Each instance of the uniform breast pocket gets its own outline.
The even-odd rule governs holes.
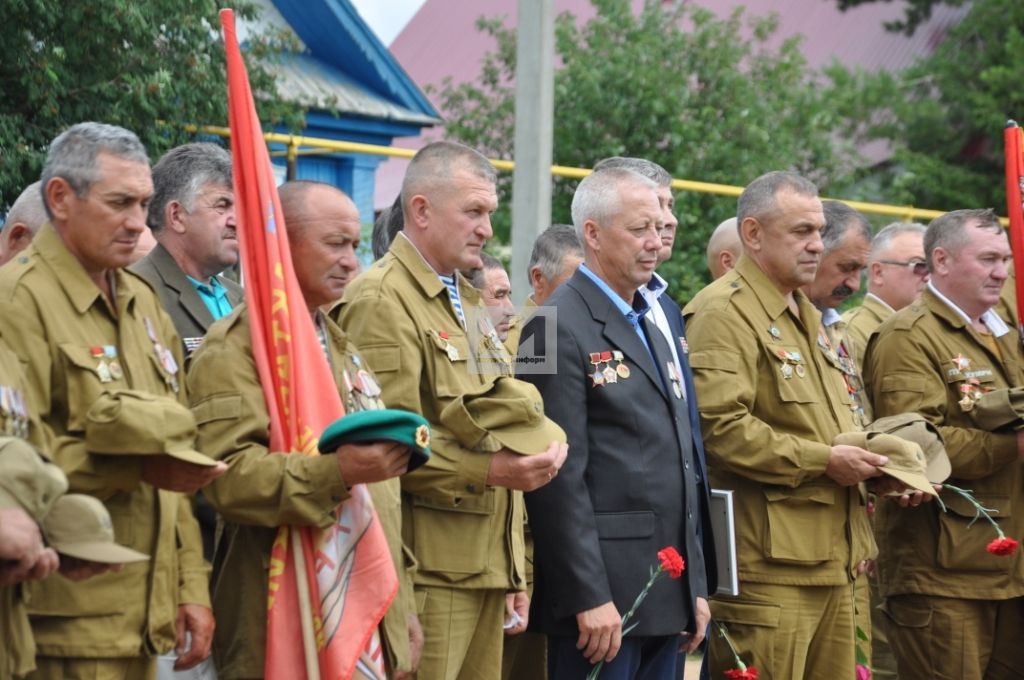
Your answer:
[[[430,330],[428,344],[428,359],[432,374],[432,380],[437,396],[442,397],[457,397],[465,392],[466,386],[464,375],[468,372],[470,364],[470,352],[467,337],[451,335],[446,338]]]
[[[91,348],[64,343],[58,346],[63,358],[63,366],[67,395],[66,401],[68,410],[66,428],[72,432],[84,430],[87,411],[96,399],[111,386],[123,386],[122,382],[114,379],[109,373],[109,365],[101,378],[101,365],[102,358],[93,356]]]
[[[779,400],[782,402],[810,404],[818,401],[808,368],[812,360],[799,347],[779,345],[763,346],[772,370]]]

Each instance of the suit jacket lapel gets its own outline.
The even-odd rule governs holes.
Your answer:
[[[214,319],[192,284],[188,281],[184,273],[163,246],[159,244],[155,247],[159,250],[154,255],[153,262],[155,267],[167,286],[177,292],[180,305],[204,331],[208,330]]]

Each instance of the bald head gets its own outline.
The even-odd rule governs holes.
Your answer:
[[[26,188],[15,201],[7,215],[4,225],[0,233],[0,265],[4,264],[29,245],[32,239],[47,218],[41,192],[41,183],[37,181]]]
[[[346,286],[358,272],[358,261],[356,253],[360,241],[361,225],[358,210],[353,202],[345,193],[333,186],[318,182],[300,180],[285,183],[278,189],[289,242],[294,270],[307,307],[311,310],[334,303],[341,299]]]
[[[738,260],[742,250],[736,218],[732,217],[719,224],[713,232],[709,240],[706,253],[707,265],[713,279],[717,279],[733,268]]]

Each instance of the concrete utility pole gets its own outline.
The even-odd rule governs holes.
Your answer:
[[[553,120],[553,74],[554,28],[553,0],[518,0],[515,125],[511,244],[512,252],[510,276],[514,300],[523,301],[530,291],[526,270],[533,242],[539,233],[548,227],[551,221],[551,180]]]

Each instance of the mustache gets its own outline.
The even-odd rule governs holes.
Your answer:
[[[840,285],[834,289],[831,293],[832,296],[845,298],[850,296],[854,293],[853,289],[848,286],[844,285]]]

